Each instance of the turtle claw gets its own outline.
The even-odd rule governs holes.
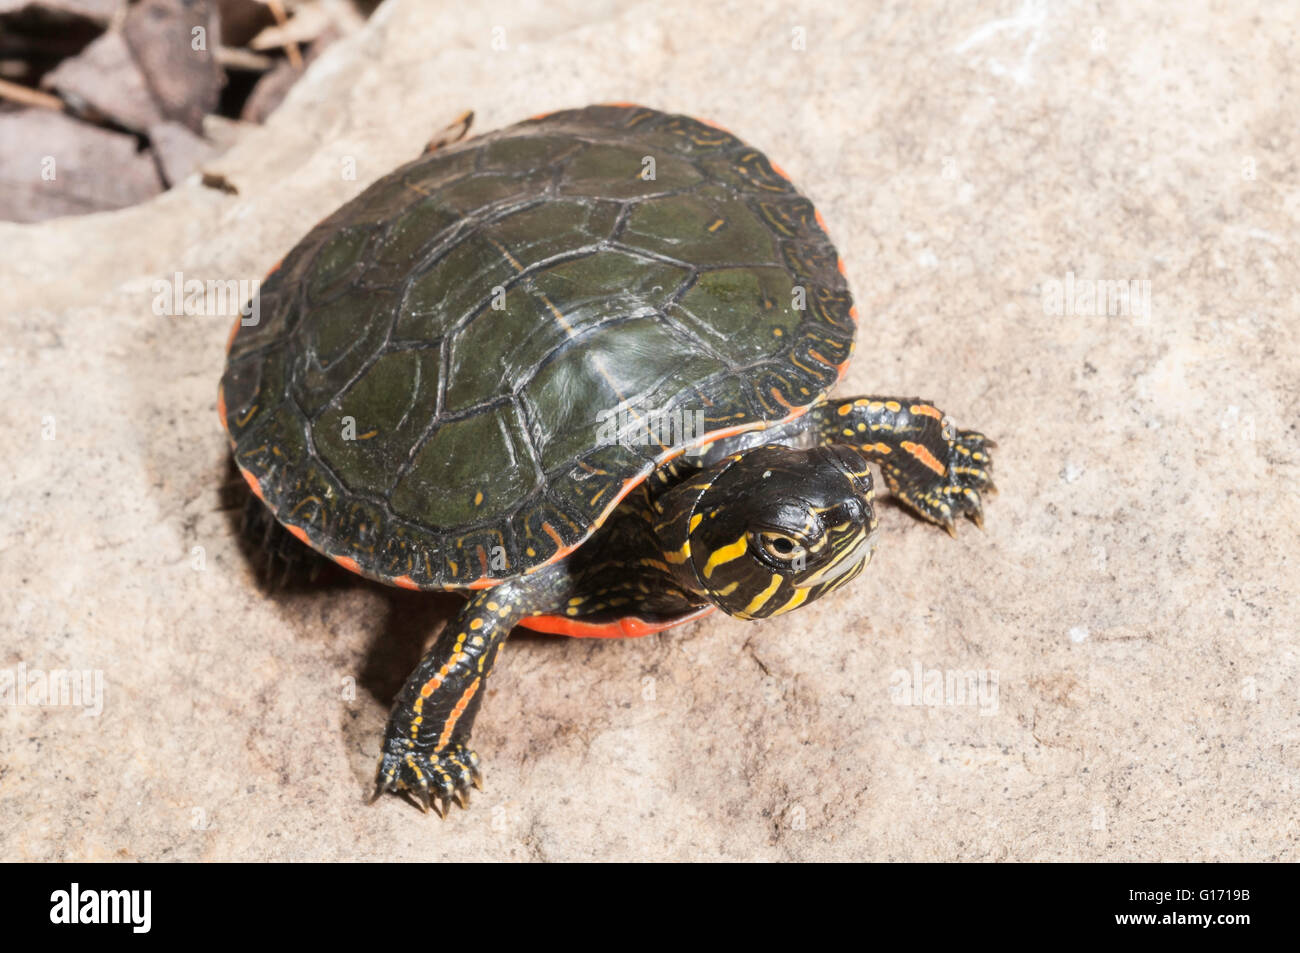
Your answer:
[[[372,804],[383,792],[403,792],[426,814],[432,809],[445,819],[453,799],[463,808],[469,805],[469,786],[478,782],[478,756],[464,745],[453,744],[438,752],[422,752],[406,746],[399,741],[381,757]]]
[[[977,431],[958,431],[949,438],[942,474],[928,473],[929,479],[912,482],[896,472],[892,474],[886,469],[891,489],[897,493],[903,502],[924,518],[944,528],[950,536],[957,538],[957,523],[960,516],[968,516],[980,530],[984,528],[981,493],[987,491],[996,492],[991,476],[992,461],[987,451],[995,443]]]
[[[423,783],[416,789],[418,792],[418,802],[422,812],[427,814],[431,807],[430,796],[427,783]]]
[[[993,486],[991,473],[992,463],[988,450],[996,446],[994,442],[976,431],[959,431],[949,443],[947,484],[980,491]]]
[[[942,492],[950,504],[953,515],[966,514],[979,529],[984,530],[984,523],[981,493],[987,490],[996,491],[991,477],[992,461],[988,451],[997,444],[978,431],[958,431],[949,444],[947,473]]]

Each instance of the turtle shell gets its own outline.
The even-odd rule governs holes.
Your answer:
[[[835,384],[851,354],[856,318],[837,257],[812,205],[762,153],[714,125],[637,106],[613,105],[551,113],[426,155],[383,177],[312,230],[262,283],[255,314],[235,322],[218,407],[241,472],[283,525],[309,545],[362,575],[410,588],[481,588],[559,560],[590,535],[628,491],[662,463],[689,447],[798,416]]]

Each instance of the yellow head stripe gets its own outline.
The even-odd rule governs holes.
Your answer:
[[[747,536],[743,535],[734,542],[721,547],[712,552],[703,570],[704,578],[710,578],[713,572],[718,566],[736,559],[744,555],[748,548]]]
[[[785,613],[800,606],[807,598],[810,591],[810,587],[804,587],[802,588],[797,588],[794,594],[789,601],[772,613],[773,616]]]
[[[773,573],[769,585],[761,592],[753,598],[743,611],[745,616],[751,616],[762,609],[770,598],[775,594],[782,582],[782,576]]]

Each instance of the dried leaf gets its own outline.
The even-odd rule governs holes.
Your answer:
[[[203,116],[216,110],[225,76],[216,61],[213,52],[219,37],[214,11],[205,0],[143,0],[129,8],[123,24],[123,35],[144,75],[164,118],[179,121],[196,133],[201,132]]]
[[[137,139],[129,134],[109,131],[50,110],[30,109],[0,115],[0,219],[29,222],[65,215],[81,214],[133,205],[162,191],[163,184],[151,154],[137,150]]]
[[[66,60],[44,78],[42,85],[63,97],[74,112],[81,113],[89,111],[104,117],[123,127],[140,132],[161,121],[163,117],[147,85],[145,77],[120,33],[108,32],[93,42],[78,55]]]

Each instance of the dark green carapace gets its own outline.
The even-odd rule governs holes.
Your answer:
[[[807,603],[855,578],[871,558],[876,532],[869,461],[878,464],[892,493],[921,516],[952,531],[960,515],[981,519],[980,490],[991,489],[989,443],[979,432],[957,430],[930,402],[913,398],[825,398],[851,358],[857,319],[838,259],[812,205],[762,153],[715,126],[635,106],[617,104],[551,114],[432,152],[387,175],[312,230],[263,283],[257,323],[236,326],[219,405],[239,470],[283,529],[350,570],[407,589],[465,589],[471,600],[435,642],[396,700],[384,743],[377,790],[409,790],[423,806],[464,798],[480,773],[468,739],[491,667],[514,624],[570,635],[641,636],[720,608],[742,619],[768,618]]]

